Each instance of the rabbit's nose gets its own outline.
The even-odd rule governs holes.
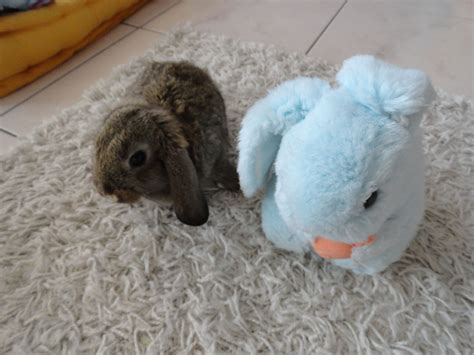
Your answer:
[[[104,195],[111,195],[113,193],[113,189],[111,185],[107,183],[103,183],[102,186],[102,191]]]
[[[377,238],[373,235],[369,235],[366,241],[355,243],[346,243],[338,241],[331,240],[324,237],[319,236],[314,239],[312,243],[313,250],[319,255],[323,258],[330,259],[346,259],[351,258],[352,254],[352,249],[356,247],[360,247],[369,245],[373,243]]]

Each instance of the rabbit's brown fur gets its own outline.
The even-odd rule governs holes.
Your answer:
[[[213,183],[219,183],[228,189],[235,190],[239,189],[237,172],[228,159],[229,144],[224,101],[216,86],[206,72],[186,62],[169,62],[159,63],[153,62],[146,67],[140,79],[130,90],[130,98],[129,102],[110,113],[97,137],[94,168],[94,181],[99,191],[104,194],[116,196],[120,202],[134,202],[142,196],[152,199],[171,197],[178,218],[187,224],[198,225],[207,221],[208,215],[207,203],[201,187]]]

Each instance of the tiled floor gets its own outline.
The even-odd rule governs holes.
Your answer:
[[[452,93],[474,97],[474,12],[472,0],[238,0],[155,0],[110,33],[78,54],[74,58],[34,83],[5,98],[0,99],[0,154],[6,152],[18,142],[15,136],[26,135],[37,125],[51,118],[57,111],[69,106],[80,98],[82,91],[94,83],[98,78],[107,76],[114,66],[129,61],[133,56],[141,55],[165,31],[178,23],[189,22],[199,29],[224,34],[241,39],[275,44],[286,49],[324,58],[331,62],[338,63],[355,53],[372,53],[399,65],[417,67],[426,71],[431,77],[435,85]]]

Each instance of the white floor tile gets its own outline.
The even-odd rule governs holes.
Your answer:
[[[178,0],[152,0],[136,13],[124,21],[124,23],[135,26],[140,27],[142,26],[154,18],[158,16],[166,11],[175,5],[180,1]]]
[[[474,19],[474,15],[473,0],[347,0],[350,2],[356,4],[365,4],[367,7],[373,4],[390,3],[396,3],[414,6],[416,9],[411,11],[416,12],[421,11],[425,13],[430,13],[440,15],[447,17],[457,17],[469,19]]]
[[[0,156],[4,154],[9,152],[17,143],[18,145],[18,139],[0,130]]]
[[[469,18],[472,14],[472,2],[458,1],[394,1],[375,1],[349,0],[345,6],[310,52],[310,55],[321,57],[335,63],[340,63],[345,59],[355,54],[370,53],[399,65],[421,69],[427,72],[435,85],[451,93],[474,97],[474,55],[474,21]]]
[[[30,97],[56,80],[60,78],[87,60],[133,31],[132,27],[124,25],[120,25],[112,31],[103,37],[99,39],[76,54],[72,58],[53,70],[42,77],[21,89],[5,97],[0,99],[0,115],[1,115],[13,107],[26,100]]]
[[[310,46],[314,40],[330,21],[342,4],[343,0],[326,0],[306,1],[296,0],[276,1],[272,0],[252,1],[201,0],[184,0],[143,27],[157,31],[165,31],[178,24],[189,22],[196,28],[207,31],[224,34],[243,40],[270,43],[291,50],[305,52]]]
[[[65,108],[70,106],[79,100],[83,91],[89,87],[100,78],[108,76],[117,65],[129,62],[132,57],[140,55],[153,45],[158,38],[159,34],[143,30],[137,30],[117,43],[85,63],[40,92],[24,103],[0,117],[0,127],[18,135],[24,135],[30,132],[35,126],[49,119],[56,113]]]

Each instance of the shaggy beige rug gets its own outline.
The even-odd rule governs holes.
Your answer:
[[[473,191],[474,115],[472,102],[441,93],[424,122],[427,163],[427,213],[420,233],[402,259],[378,277],[360,276],[302,255],[275,250],[261,232],[258,200],[246,200],[239,194],[216,192],[210,197],[211,218],[204,227],[192,228],[178,223],[170,208],[143,201],[132,207],[115,203],[98,195],[92,185],[90,168],[93,137],[104,115],[120,101],[146,61],[155,60],[187,59],[207,68],[220,86],[226,100],[233,139],[246,109],[275,84],[299,75],[318,76],[329,80],[338,69],[312,58],[283,52],[268,46],[239,42],[186,29],[177,31],[163,37],[154,49],[127,65],[117,69],[113,75],[86,93],[81,101],[38,130],[17,149],[0,161],[0,353],[24,354],[39,353],[57,354],[206,353],[242,352],[335,354],[376,353],[471,353],[474,336],[474,274]]]

